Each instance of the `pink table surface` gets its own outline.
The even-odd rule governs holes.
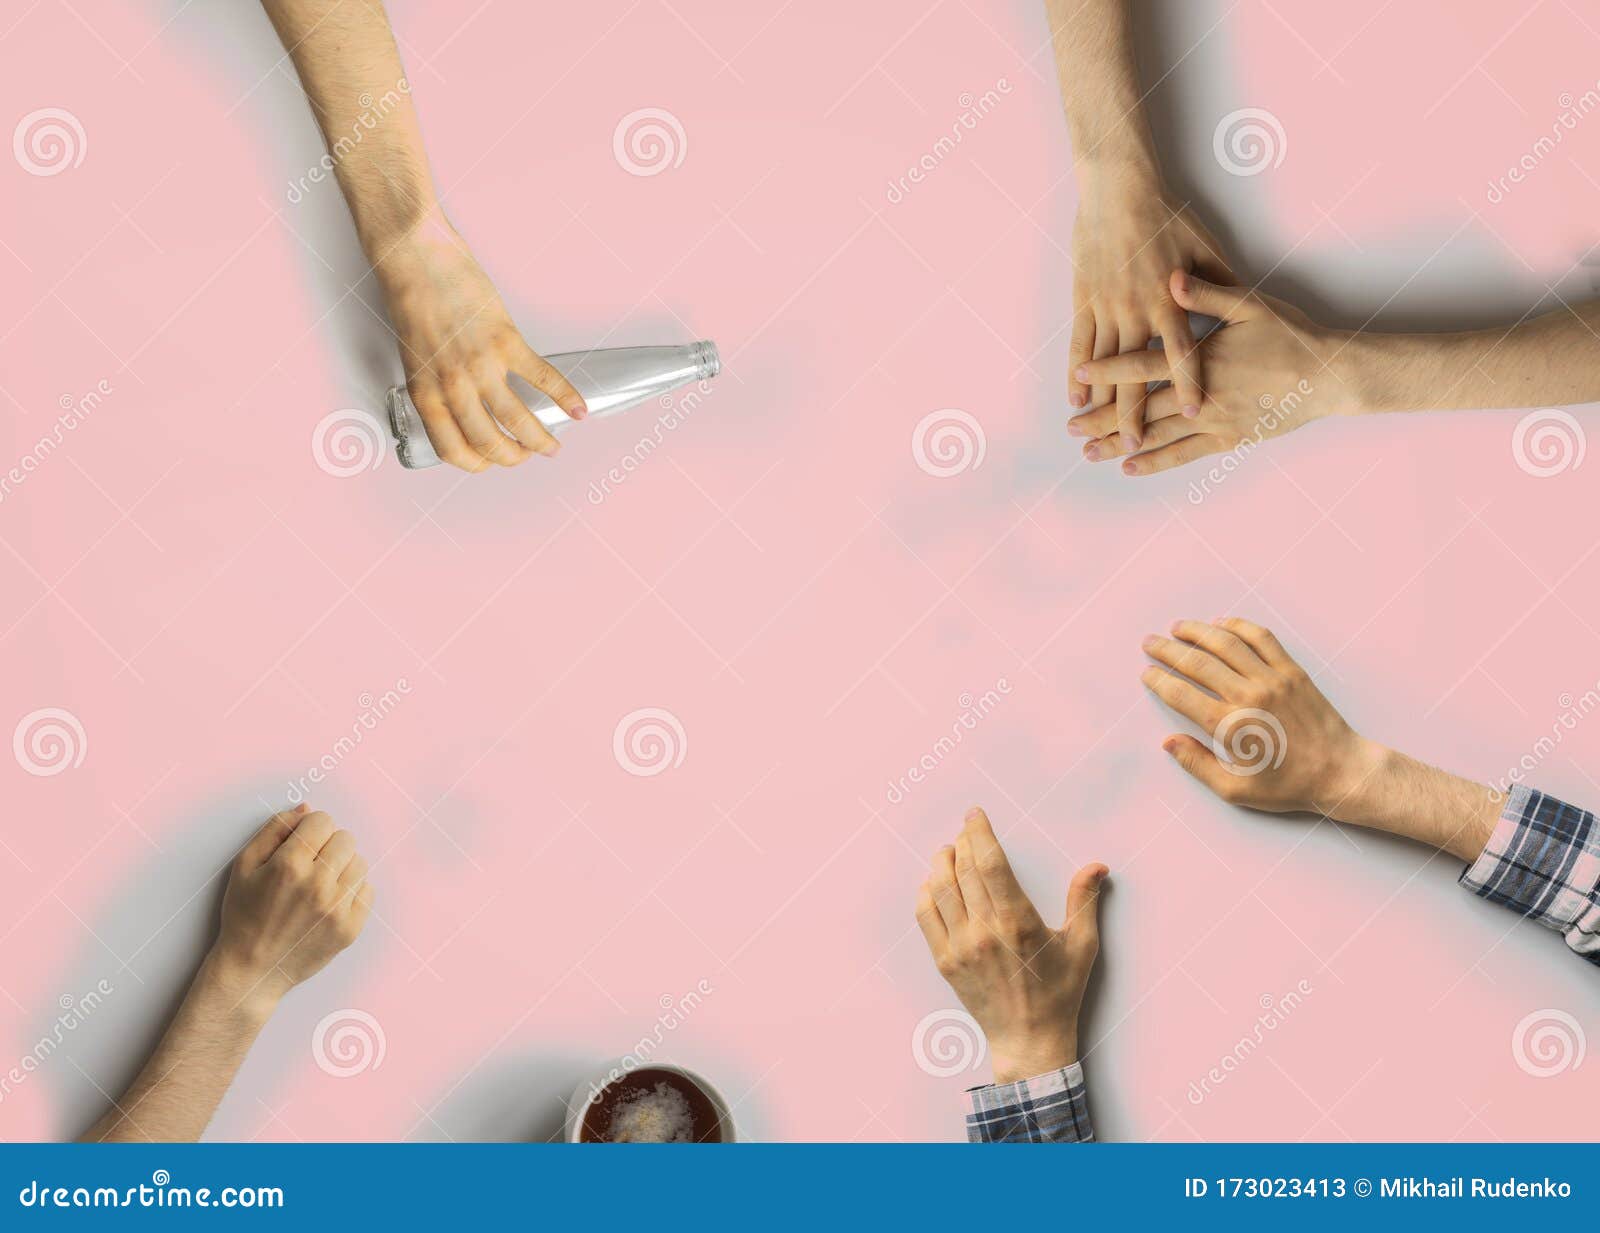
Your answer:
[[[1078,863],[1110,864],[1103,957],[1084,1034],[1094,1113],[1105,1138],[1519,1139],[1591,1137],[1600,1066],[1519,1066],[1519,1024],[1595,1025],[1600,991],[1556,939],[1457,889],[1458,863],[1373,836],[1236,811],[1202,795],[1158,748],[1178,724],[1139,688],[1140,638],[1180,615],[1247,614],[1272,625],[1361,729],[1463,773],[1498,778],[1600,680],[1595,465],[1536,477],[1513,456],[1518,412],[1321,425],[1261,452],[1198,504],[1187,471],[1135,484],[1083,464],[1063,428],[1075,184],[1040,4],[394,5],[393,15],[446,203],[541,350],[715,337],[725,373],[623,482],[596,488],[657,424],[653,408],[574,431],[560,460],[467,481],[454,472],[410,473],[357,439],[347,467],[319,464],[318,425],[341,411],[376,413],[399,364],[333,185],[288,198],[322,148],[270,28],[251,6],[42,4],[3,18],[0,118],[70,112],[66,153],[0,165],[4,450],[18,460],[94,390],[99,403],[0,503],[0,658],[5,734],[52,707],[71,716],[66,766],[47,776],[0,757],[0,1062],[19,1059],[104,980],[58,1050],[0,1097],[0,1135],[14,1140],[75,1133],[129,1077],[208,939],[229,854],[324,756],[335,764],[311,798],[355,830],[374,865],[378,915],[355,947],[283,1005],[211,1127],[217,1138],[523,1138],[551,1134],[573,1083],[654,1030],[666,1004],[708,989],[664,1038],[663,1054],[712,1075],[754,1139],[958,1138],[961,1095],[987,1068],[929,1075],[912,1044],[923,1017],[956,1005],[926,957],[910,908],[928,856],[981,801],[1048,914]],[[1591,294],[1600,118],[1585,114],[1498,203],[1488,189],[1595,86],[1600,20],[1572,3],[1292,6],[1246,3],[1140,4],[1153,113],[1176,180],[1222,223],[1242,270],[1348,324],[1514,320],[1544,298]],[[1235,177],[1211,156],[1220,117],[1252,106],[1282,125],[1282,162]],[[1593,805],[1600,722],[1584,720],[1541,757],[1540,782]],[[613,151],[618,124],[643,108],[670,115],[668,163],[633,175]],[[667,764],[638,776],[614,752],[619,724],[645,707],[669,712]],[[314,1064],[313,1038],[328,1015],[367,1027],[370,1054],[346,1077]],[[1194,1086],[1302,984],[1299,1004],[1200,1100]],[[949,468],[917,459],[939,415],[961,434]],[[935,746],[988,690],[1000,700],[948,755]],[[927,754],[937,767],[906,793],[889,787]],[[927,156],[921,183],[890,187]]]

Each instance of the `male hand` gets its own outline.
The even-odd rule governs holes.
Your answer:
[[[374,894],[366,878],[368,867],[349,831],[336,829],[333,818],[302,803],[295,811],[275,814],[243,848],[233,864],[223,903],[221,930],[210,957],[210,967],[242,1000],[271,1006],[293,986],[313,976],[357,937],[370,915]]]
[[[1140,679],[1166,704],[1201,727],[1211,741],[1209,745],[1188,735],[1169,735],[1162,746],[1188,772],[1225,800],[1268,811],[1312,811],[1331,815],[1362,786],[1378,763],[1378,747],[1358,736],[1268,630],[1247,621],[1229,617],[1212,623],[1184,620],[1173,623],[1171,637],[1147,636],[1144,651],[1164,667],[1147,667]]]
[[[932,871],[918,893],[916,916],[937,966],[987,1037],[996,1083],[1006,1084],[1064,1067],[1078,1059],[1078,1018],[1087,980],[1098,950],[1098,897],[1108,867],[1099,863],[1081,868],[1068,885],[1066,918],[1058,929],[1045,924],[1021,888],[983,810],[973,808],[954,846],[943,847],[934,857]]]
[[[1196,404],[1183,389],[1178,368],[1171,369],[1173,385],[1150,395],[1143,452],[1135,453],[1124,437],[1120,406],[1099,406],[1069,420],[1068,433],[1094,438],[1084,447],[1084,457],[1096,462],[1134,453],[1121,467],[1127,475],[1151,475],[1203,457],[1282,435],[1316,418],[1360,410],[1354,354],[1340,358],[1351,335],[1317,326],[1296,307],[1253,291],[1215,285],[1176,269],[1169,278],[1172,297],[1180,308],[1220,318],[1227,323],[1197,345],[1198,360],[1205,372],[1204,399]],[[1159,351],[1127,351],[1123,354],[1090,361],[1080,371],[1097,389],[1108,383],[1159,381],[1168,378],[1168,361]]]
[[[1149,352],[1159,363],[1162,380],[1170,373],[1178,405],[1202,405],[1201,365],[1185,311],[1170,290],[1169,277],[1173,270],[1198,271],[1220,282],[1231,283],[1234,277],[1216,241],[1191,213],[1137,175],[1107,172],[1090,179],[1075,223],[1073,244],[1075,316],[1070,351],[1069,403],[1073,406],[1102,408],[1104,433],[1121,432],[1126,453],[1141,448],[1146,432],[1146,377],[1117,382],[1094,375],[1080,379],[1079,369],[1094,359],[1144,351],[1152,338],[1160,337],[1165,350]]]
[[[572,418],[581,419],[588,412],[578,391],[522,338],[489,279],[443,214],[434,213],[381,254],[375,271],[383,287],[400,346],[408,390],[439,458],[471,473],[494,465],[515,466],[535,454],[554,455],[560,445],[506,382],[508,373],[515,373],[548,396]]]

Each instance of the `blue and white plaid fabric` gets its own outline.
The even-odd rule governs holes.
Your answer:
[[[1088,1142],[1094,1139],[1087,1106],[1082,1067],[1075,1062],[1065,1068],[1009,1084],[980,1087],[968,1091],[971,1107],[966,1119],[967,1140],[974,1142]]]
[[[1511,791],[1498,823],[1481,855],[1462,875],[1461,881],[1478,895],[1511,908],[1564,935],[1568,946],[1587,961],[1600,965],[1600,830],[1594,814],[1520,785]]]

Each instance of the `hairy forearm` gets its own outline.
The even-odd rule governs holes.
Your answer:
[[[1600,400],[1600,299],[1557,309],[1511,327],[1440,334],[1354,334],[1347,339],[1333,363],[1334,370],[1348,374],[1359,395],[1354,410],[1361,414],[1402,410],[1497,409],[1569,405]]]
[[[202,1134],[273,1008],[277,996],[256,983],[231,971],[213,953],[204,961],[180,1007],[152,1055],[126,1092],[83,1137],[84,1142],[167,1142],[196,1140]]]
[[[413,101],[392,33],[380,0],[261,0],[294,64],[329,152],[334,171],[353,216],[363,248],[376,266],[387,249],[438,207]]]
[[[1462,779],[1370,741],[1360,741],[1358,751],[1316,806],[1337,821],[1392,833],[1449,852],[1470,863],[1478,857],[1493,830],[1500,806],[1499,798],[1489,786]]]
[[[1158,162],[1139,87],[1128,0],[1045,0],[1057,67],[1078,173],[1089,178],[1105,173],[1159,180]]]

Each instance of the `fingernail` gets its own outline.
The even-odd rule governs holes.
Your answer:
[[[579,404],[571,408],[567,409],[567,414],[572,418],[579,421],[588,415],[588,408],[583,404]]]
[[[1200,410],[1198,406],[1190,404],[1182,406],[1182,414],[1187,418],[1194,418],[1198,416]]]
[[[1148,635],[1142,640],[1141,645],[1142,649],[1149,650],[1153,649],[1157,644],[1159,640],[1157,636],[1153,635]]]
[[[1137,469],[1135,464],[1131,459],[1124,462],[1121,469],[1124,474],[1131,476],[1137,474]]]
[[[1138,435],[1131,431],[1122,433],[1122,441],[1125,447],[1130,450],[1135,450],[1139,448],[1140,442]]]
[[[1190,286],[1188,275],[1182,272],[1177,272],[1175,282],[1176,289],[1180,291],[1188,291]]]
[[[1074,375],[1075,379],[1082,381],[1088,380],[1088,370],[1086,366],[1081,366],[1075,370]]]
[[[296,808],[294,812],[298,815],[302,815],[310,811],[310,807],[308,802],[301,802]]]
[[[1176,742],[1170,739],[1162,743],[1162,749],[1171,756],[1176,756]]]
[[[1069,420],[1067,427],[1068,434],[1074,436],[1084,436],[1088,435],[1085,427],[1081,424],[1077,422]]]
[[[1082,407],[1086,401],[1084,395],[1077,392],[1069,394],[1069,404],[1075,407]]]
[[[982,816],[982,807],[974,806],[969,809],[965,815],[965,821],[975,821]]]
[[[1085,449],[1084,457],[1091,462],[1100,461],[1102,457],[1102,447],[1097,443],[1089,446]]]

